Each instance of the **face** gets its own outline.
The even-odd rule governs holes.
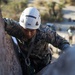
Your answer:
[[[36,29],[24,29],[25,36],[27,39],[31,39],[36,33]]]

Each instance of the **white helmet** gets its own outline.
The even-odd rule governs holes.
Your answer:
[[[39,12],[36,8],[32,7],[29,7],[25,9],[22,13],[20,17],[19,24],[20,22],[20,24],[23,28],[34,29],[38,29],[40,27],[41,21]]]

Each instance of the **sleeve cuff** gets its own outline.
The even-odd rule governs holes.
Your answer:
[[[67,50],[70,46],[70,44],[65,44],[67,45],[64,45],[62,49],[63,51]]]

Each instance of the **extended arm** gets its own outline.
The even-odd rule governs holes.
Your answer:
[[[46,29],[44,29],[44,31],[42,35],[45,39],[46,41],[46,42],[50,43],[54,46],[62,50],[64,50],[70,46],[69,42],[65,39],[56,33],[56,31],[51,30],[48,28]]]
[[[10,19],[3,18],[5,25],[5,32],[6,30],[8,34],[15,37],[19,39],[23,39],[24,37],[24,31],[23,33],[24,30],[19,24],[18,22]]]

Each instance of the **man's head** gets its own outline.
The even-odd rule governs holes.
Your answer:
[[[22,13],[20,17],[20,18],[19,22],[21,26],[26,30],[24,31],[28,34],[26,35],[28,39],[30,37],[30,38],[34,36],[33,35],[37,34],[36,33],[36,28],[37,30],[40,26],[41,22],[39,11],[35,8],[33,7],[29,7],[25,9]],[[32,36],[30,36],[30,35],[31,35]]]
[[[38,10],[36,8],[32,7],[29,7],[25,9],[22,13],[20,17],[20,18],[19,22],[22,27],[26,29],[26,28],[31,29],[38,29],[41,23],[40,15]]]

